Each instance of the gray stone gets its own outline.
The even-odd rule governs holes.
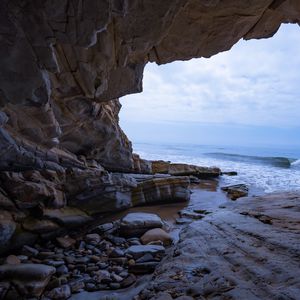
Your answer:
[[[110,252],[109,257],[114,258],[123,257],[125,254],[123,250],[119,248],[115,248]]]
[[[65,207],[67,208],[57,209],[44,209],[43,213],[45,218],[48,218],[64,226],[70,227],[70,228],[74,227],[81,226],[93,220],[92,219],[92,218],[88,216],[85,212],[76,208],[75,208]]]
[[[158,215],[149,213],[129,213],[123,218],[122,219],[120,225],[120,233],[125,236],[129,236],[131,237],[136,236],[140,236],[150,229],[156,228],[160,228],[164,225],[161,219]]]
[[[165,249],[163,246],[155,245],[138,245],[136,246],[132,246],[130,247],[126,250],[126,254],[130,254],[135,259],[139,258],[145,255],[146,254],[150,254],[153,256],[159,255],[163,255],[165,253]]]
[[[24,245],[22,249],[22,254],[28,256],[37,256],[39,253],[40,252],[36,249],[27,245]]]

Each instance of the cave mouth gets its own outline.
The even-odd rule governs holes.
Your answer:
[[[120,125],[133,143],[134,151],[146,159],[164,159],[176,162],[205,165],[216,165],[229,171],[232,168],[242,168],[242,173],[248,173],[245,165],[250,164],[250,169],[254,174],[259,171],[263,172],[262,167],[267,168],[268,175],[264,176],[261,186],[267,191],[297,188],[299,183],[293,172],[299,173],[293,162],[300,158],[300,142],[298,136],[300,128],[300,112],[298,84],[300,77],[299,71],[300,61],[297,54],[300,40],[299,27],[291,24],[283,24],[272,39],[240,41],[229,51],[220,53],[208,59],[195,59],[163,65],[148,64],[145,69],[143,93],[124,97],[120,99],[123,106],[120,113]],[[279,178],[272,183],[267,183],[274,171],[273,166]],[[290,178],[280,183],[284,174]],[[251,183],[256,182],[251,174]],[[276,157],[283,158],[276,162]]]

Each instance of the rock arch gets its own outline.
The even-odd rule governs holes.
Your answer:
[[[17,199],[20,207],[28,209],[37,204],[55,209],[65,207],[65,190],[73,201],[87,201],[105,193],[106,201],[116,201],[115,207],[126,205],[128,189],[105,170],[131,172],[136,167],[147,168],[132,152],[131,143],[118,125],[118,113],[120,109],[118,98],[124,95],[142,91],[143,68],[148,61],[161,64],[198,57],[208,57],[229,49],[241,38],[247,39],[271,37],[283,23],[300,23],[300,3],[296,0],[225,0],[75,0],[2,0],[0,4],[0,142],[0,175],[3,192],[0,196],[0,206],[8,210],[15,209],[7,197]],[[125,177],[121,180],[128,187],[132,183]]]

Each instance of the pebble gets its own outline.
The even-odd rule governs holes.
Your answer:
[[[110,257],[115,258],[123,257],[125,255],[124,251],[119,248],[114,248],[109,255]]]
[[[123,237],[112,235],[112,231],[116,231],[117,225],[112,223],[107,223],[85,235],[81,239],[77,238],[77,240],[69,236],[57,237],[53,243],[50,239],[42,244],[36,244],[34,247],[25,245],[22,249],[20,256],[10,255],[3,261],[9,264],[20,264],[27,262],[38,264],[45,264],[57,272],[53,273],[41,298],[45,300],[52,299],[66,299],[71,297],[72,293],[79,293],[85,290],[89,292],[101,290],[115,290],[128,287],[135,283],[137,279],[134,274],[144,274],[152,272],[157,264],[157,260],[164,254],[165,248],[159,245],[142,245],[140,239],[136,237],[127,239]],[[13,295],[14,290],[9,285],[4,292]],[[13,299],[18,299],[18,295]],[[0,293],[2,287],[0,284]]]
[[[27,260],[29,259],[28,256],[24,255],[19,255],[17,256],[21,262],[29,261]]]
[[[97,241],[95,242],[99,243],[101,239],[99,234],[95,233],[91,233],[93,234],[87,234],[85,237],[86,241],[88,242]]]
[[[113,227],[113,223],[107,223],[100,225],[96,227],[93,231],[97,233],[100,233],[101,234],[110,230],[113,229],[114,225]]]
[[[16,265],[21,263],[21,262],[20,258],[14,255],[11,255],[7,256],[7,257],[4,262],[5,264]]]
[[[22,249],[22,254],[28,256],[37,256],[39,252],[38,250],[34,248],[27,245],[24,245]]]
[[[51,266],[56,267],[56,268],[61,266],[65,264],[65,262],[63,261],[47,260],[45,260],[44,263]]]
[[[56,240],[59,246],[61,246],[61,247],[66,249],[72,247],[74,244],[75,246],[76,240],[73,239],[67,236],[64,237],[60,237],[56,238]]]
[[[101,262],[96,265],[98,265],[100,269],[105,269],[109,266],[107,265],[109,264]]]
[[[77,264],[85,264],[89,262],[90,260],[90,258],[86,256],[85,257],[81,257],[75,258],[74,262]]]

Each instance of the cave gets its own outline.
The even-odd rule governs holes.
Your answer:
[[[3,257],[0,269],[0,299],[40,298],[45,299],[79,299],[93,296],[88,292],[96,292],[89,284],[86,292],[81,280],[68,284],[68,276],[56,277],[55,273],[65,275],[59,252],[52,254],[44,248],[34,249],[39,240],[49,241],[54,239],[64,249],[73,248],[76,242],[73,236],[102,218],[134,206],[188,201],[191,196],[189,191],[190,175],[203,179],[220,177],[221,169],[177,164],[164,161],[149,161],[133,153],[131,143],[119,125],[120,97],[130,94],[142,92],[143,71],[146,64],[152,62],[160,65],[179,60],[189,60],[193,58],[207,58],[229,49],[241,39],[259,39],[272,37],[283,23],[300,24],[300,2],[295,0],[253,0],[249,1],[231,0],[167,0],[163,1],[147,0],[2,0],[0,4],[0,105],[0,150],[0,253]],[[183,229],[180,243],[169,256],[166,263],[157,264],[156,275],[151,284],[141,283],[138,288],[118,294],[116,299],[196,299],[297,299],[300,288],[299,275],[299,193],[282,193],[274,195],[267,195],[263,204],[261,197],[230,205],[226,214],[219,212],[201,227],[192,224]],[[123,278],[115,271],[113,280],[99,267],[100,263],[95,256],[93,264],[82,255],[77,258],[80,269],[77,278],[90,262],[90,272],[98,272],[95,276],[117,291]],[[94,253],[93,243],[99,243],[96,232],[86,235],[91,244],[88,254]],[[111,256],[115,264],[122,255],[115,249]],[[159,245],[148,245],[160,257],[162,251]],[[131,249],[127,256],[135,258],[136,253]],[[220,267],[221,276],[216,276],[215,267]],[[154,263],[146,266],[153,271]],[[155,218],[150,221],[161,226]],[[128,228],[124,225],[123,232],[128,233]],[[47,259],[48,255],[54,255],[55,259]],[[143,271],[136,266],[137,274]],[[75,265],[74,259],[67,264]],[[123,243],[115,240],[109,243]]]

